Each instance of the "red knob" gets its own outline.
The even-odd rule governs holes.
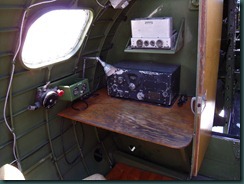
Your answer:
[[[64,90],[62,90],[58,89],[57,92],[58,96],[60,97],[64,95]]]

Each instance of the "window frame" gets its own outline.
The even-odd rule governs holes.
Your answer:
[[[30,70],[40,69],[53,66],[54,65],[64,62],[68,60],[73,56],[74,56],[84,43],[85,39],[90,28],[92,24],[94,17],[94,12],[91,10],[92,9],[79,7],[70,9],[71,8],[61,8],[58,7],[54,8],[49,8],[36,12],[28,17],[26,24],[27,25],[23,27],[23,34],[20,52],[19,54],[19,58],[23,67]],[[32,25],[38,19],[45,14],[56,10],[85,10],[89,11],[89,15],[87,23],[85,26],[83,31],[79,39],[74,46],[74,47],[71,52],[62,57],[57,58],[52,62],[50,63],[47,61],[44,66],[44,63],[41,67],[40,65],[33,67],[28,64],[29,63],[26,64],[23,59],[22,54],[24,45],[28,32],[28,31]]]

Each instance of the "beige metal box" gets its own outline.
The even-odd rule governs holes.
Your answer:
[[[153,18],[140,18],[132,20],[131,19],[131,23],[132,37],[139,37],[144,38],[144,37],[148,38],[150,37],[154,38],[161,37],[169,37],[169,39],[172,35],[173,27],[172,21],[172,17],[155,17]]]

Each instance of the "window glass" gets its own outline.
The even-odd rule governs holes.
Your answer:
[[[32,24],[28,30],[23,46],[21,55],[23,64],[28,68],[33,69],[37,68],[41,68],[59,62],[66,60],[72,56],[78,50],[82,43],[90,25],[93,17],[92,11],[88,10],[54,10],[49,12],[48,12],[40,17]]]

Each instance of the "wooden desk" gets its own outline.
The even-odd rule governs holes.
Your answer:
[[[80,111],[75,110],[70,107],[59,113],[58,115],[66,118],[90,125],[132,137],[164,146],[178,149],[186,147],[191,143],[193,135],[193,130],[194,116],[190,109],[190,98],[182,107],[178,107],[177,102],[170,108],[136,101],[121,99],[108,96],[105,88],[96,92],[100,95],[91,97],[86,102],[90,105],[86,110]],[[81,102],[79,102],[74,106],[78,108],[85,105]]]

